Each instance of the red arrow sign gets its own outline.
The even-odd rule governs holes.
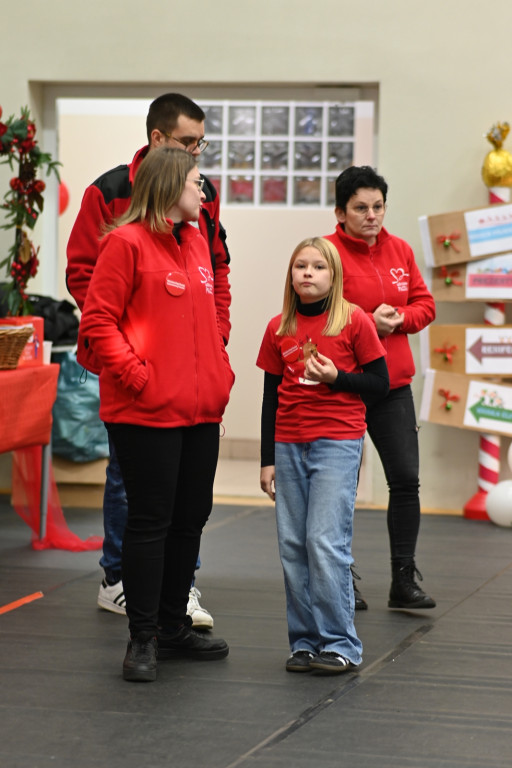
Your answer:
[[[468,350],[481,364],[484,357],[485,358],[505,358],[512,357],[512,343],[496,343],[484,342],[483,337],[479,337]]]

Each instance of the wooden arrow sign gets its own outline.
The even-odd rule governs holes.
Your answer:
[[[427,370],[425,378],[419,418],[423,421],[493,434],[512,436],[512,385],[487,381],[472,377],[446,372]]]
[[[425,372],[427,368],[459,374],[495,377],[512,377],[512,326],[495,327],[484,325],[449,325],[433,324],[420,333],[420,340],[422,367]]]
[[[512,301],[512,252],[479,260],[474,262],[440,266],[433,269],[430,283],[430,287],[436,301],[447,302],[478,301],[494,302],[499,301]]]
[[[463,263],[487,257],[494,254],[512,252],[512,204],[495,204],[486,208],[480,208],[429,216],[419,217],[419,223],[425,262],[430,267]]]

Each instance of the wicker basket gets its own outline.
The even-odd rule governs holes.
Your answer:
[[[34,331],[33,326],[0,326],[0,369],[15,369],[17,366],[22,353],[27,342]]]

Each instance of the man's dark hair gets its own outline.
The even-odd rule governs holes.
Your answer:
[[[146,121],[148,143],[151,143],[151,134],[154,129],[158,129],[164,133],[171,133],[176,126],[179,116],[182,115],[198,122],[205,121],[205,114],[201,108],[193,101],[184,95],[173,93],[168,93],[156,98],[150,105]]]
[[[342,172],[336,180],[336,207],[344,211],[350,198],[357,193],[358,189],[363,188],[377,189],[381,191],[385,203],[386,201],[388,186],[383,177],[377,174],[375,170],[369,166],[351,166]]]

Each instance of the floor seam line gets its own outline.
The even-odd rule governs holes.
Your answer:
[[[306,710],[293,720],[278,729],[234,761],[228,764],[225,768],[238,768],[244,765],[248,759],[259,756],[285,740],[292,734],[311,721],[321,712],[344,697],[378,673],[383,667],[392,662],[427,634],[433,628],[433,624],[421,626],[401,641],[394,649],[375,661],[366,669],[359,673],[351,672],[343,674],[344,679],[351,678],[347,683],[339,686]]]

